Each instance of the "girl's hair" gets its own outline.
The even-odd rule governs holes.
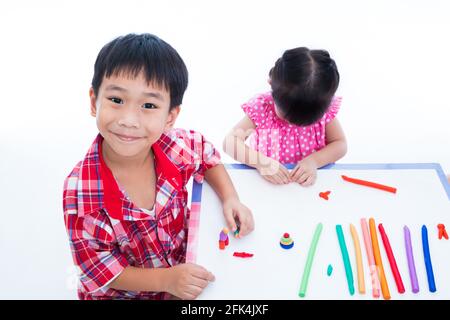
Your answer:
[[[269,75],[271,80],[272,96],[284,119],[290,123],[303,126],[312,124],[320,119],[326,111],[339,85],[339,74],[335,62],[326,50],[311,50],[305,47],[300,47],[285,51],[282,56],[276,61],[275,65],[270,71]]]
[[[105,45],[100,51],[97,57],[94,68],[94,75],[92,81],[92,85],[95,95],[98,95],[98,91],[102,82],[103,78],[124,73],[135,78],[142,71],[148,83],[152,83],[165,89],[170,92],[170,109],[174,108],[182,103],[183,96],[188,84],[188,71],[182,59],[174,48],[167,43],[156,36],[151,34],[146,33],[144,34],[130,34],[118,37]]]

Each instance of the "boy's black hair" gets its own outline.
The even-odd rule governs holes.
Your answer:
[[[108,77],[124,72],[129,75],[135,77],[142,71],[148,83],[152,83],[165,89],[170,92],[170,109],[179,105],[182,103],[183,96],[188,84],[188,71],[182,59],[174,48],[164,41],[156,36],[148,33],[142,34],[129,34],[118,37],[105,45],[100,51],[95,62],[94,73],[92,81],[92,86],[96,97],[104,76]]]
[[[276,104],[285,120],[291,123],[302,126],[309,125],[319,120],[325,113],[339,85],[339,74],[335,62],[326,50],[311,50],[305,47],[300,47],[284,51],[283,56],[276,61],[275,66],[271,69],[269,74],[271,81],[272,95]]]

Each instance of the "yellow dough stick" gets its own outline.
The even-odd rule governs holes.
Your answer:
[[[364,271],[362,263],[362,259],[360,243],[356,229],[354,225],[350,223],[350,229],[354,244],[356,257],[357,267],[358,285],[358,289],[360,293],[365,294],[365,288]]]

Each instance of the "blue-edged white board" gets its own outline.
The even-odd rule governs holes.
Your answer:
[[[203,299],[373,299],[367,259],[361,231],[360,219],[373,217],[377,224],[383,223],[388,236],[406,289],[404,294],[398,293],[381,238],[378,232],[381,255],[392,299],[450,299],[450,240],[438,240],[437,223],[444,223],[450,231],[450,189],[440,165],[433,163],[420,164],[334,164],[318,170],[318,177],[314,186],[306,188],[295,184],[276,186],[264,180],[256,170],[243,165],[227,165],[227,169],[243,203],[252,210],[255,220],[255,231],[243,239],[230,238],[230,245],[223,251],[218,248],[219,233],[225,224],[219,199],[210,186],[206,182],[201,186],[194,184],[193,199],[201,200],[201,210],[197,249],[197,263],[209,269],[216,277],[216,281],[210,284],[198,298]],[[301,279],[314,230],[319,221],[323,223],[323,230],[317,247],[305,298],[298,297]],[[420,286],[420,293],[412,294],[406,256],[403,231],[404,224],[410,228],[416,267]],[[353,271],[355,294],[351,296],[348,289],[344,267],[335,230],[336,223],[342,225]],[[431,255],[437,289],[435,293],[429,293],[421,239],[421,225],[426,225],[428,229]],[[358,289],[355,254],[349,223],[355,224],[361,243],[365,280],[366,294],[359,294]],[[350,183],[343,180],[341,175],[368,180],[395,187],[399,190],[394,194]],[[295,243],[291,251],[280,248],[279,240],[285,232],[289,232]],[[232,257],[234,251],[243,251],[255,254],[253,258],[247,259]],[[318,196],[319,192],[331,190],[328,202]],[[327,276],[327,267],[330,263],[335,268],[331,276]]]

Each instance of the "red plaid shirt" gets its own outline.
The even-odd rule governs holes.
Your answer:
[[[157,180],[154,212],[148,214],[132,203],[125,193],[121,191],[112,173],[103,160],[101,149],[103,137],[99,134],[90,148],[84,160],[78,163],[64,182],[63,202],[65,223],[69,238],[72,255],[80,276],[80,282],[78,293],[80,299],[162,299],[170,296],[164,292],[135,292],[111,289],[107,286],[128,266],[147,268],[165,268],[185,262],[189,212],[186,185],[192,175],[201,178],[206,170],[220,163],[220,156],[216,149],[197,132],[175,129],[163,135],[152,147],[154,153]]]

